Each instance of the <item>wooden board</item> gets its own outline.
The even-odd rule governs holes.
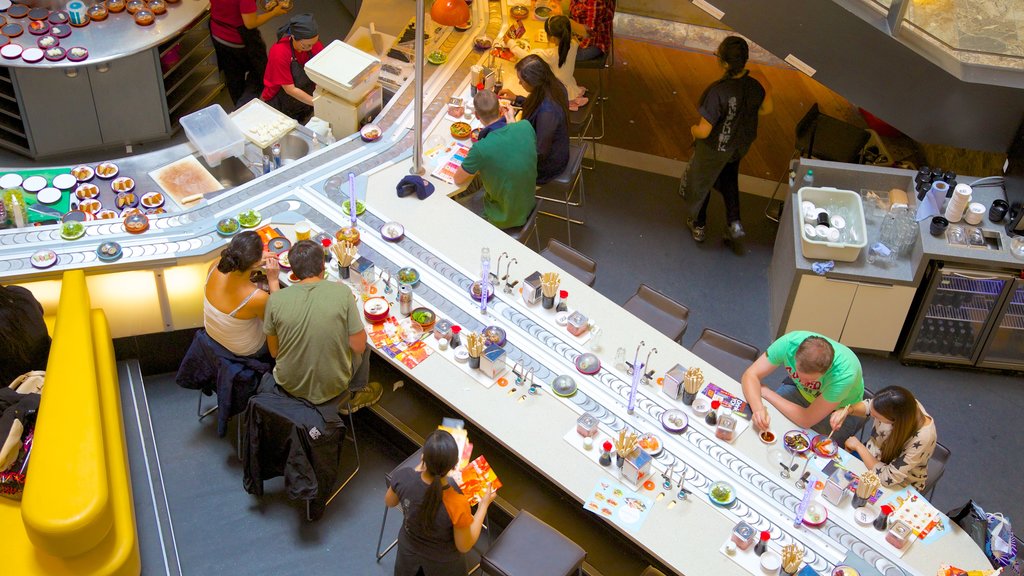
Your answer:
[[[193,156],[188,156],[184,158],[149,173],[150,177],[169,195],[179,204],[187,197],[198,194],[203,194],[224,189],[219,181]]]

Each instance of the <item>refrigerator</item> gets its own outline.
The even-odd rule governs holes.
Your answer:
[[[1014,272],[948,267],[938,263],[933,266],[928,286],[901,352],[901,359],[907,361],[964,365],[1013,370],[1024,370],[1024,282]]]

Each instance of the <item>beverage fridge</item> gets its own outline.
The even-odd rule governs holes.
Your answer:
[[[918,307],[916,316],[901,351],[901,360],[968,365],[999,369],[1024,370],[1024,281],[1014,272],[955,268],[936,263],[932,267],[928,288]]]

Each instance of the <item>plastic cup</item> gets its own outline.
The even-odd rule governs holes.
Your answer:
[[[301,221],[296,224],[294,228],[297,241],[309,240],[311,236],[311,227],[308,221]]]

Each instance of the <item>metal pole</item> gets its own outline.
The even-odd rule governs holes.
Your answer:
[[[412,173],[418,175],[424,175],[423,162],[423,128],[422,124],[423,116],[423,71],[425,24],[426,18],[424,0],[416,0],[415,28],[414,81],[414,144]]]

